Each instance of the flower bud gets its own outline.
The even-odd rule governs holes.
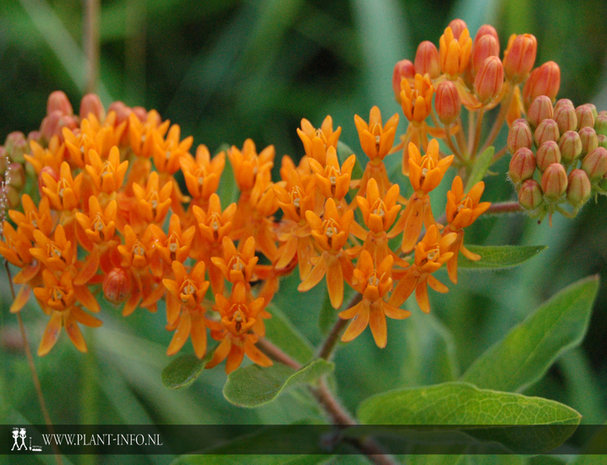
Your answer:
[[[574,106],[560,105],[557,110],[555,106],[554,118],[558,125],[561,133],[571,130],[577,130],[577,118]]]
[[[549,119],[545,119],[539,124],[534,133],[534,139],[538,147],[544,142],[549,140],[558,141],[560,135],[558,125],[555,120]]]
[[[584,157],[582,164],[582,169],[587,173],[589,178],[593,181],[600,179],[607,173],[607,149],[600,146]]]
[[[519,190],[518,193],[519,204],[524,208],[529,210],[533,210],[537,208],[542,203],[543,199],[543,194],[541,189],[539,185],[534,179],[529,179],[524,181]]]
[[[599,134],[597,137],[599,147],[602,147],[607,148],[607,137],[606,135]]]
[[[25,184],[25,175],[23,165],[18,163],[10,163],[7,168],[5,172],[5,183],[13,186],[16,190],[20,191]]]
[[[131,295],[131,281],[130,277],[124,269],[115,267],[105,276],[102,286],[105,298],[111,303],[118,304],[125,301]]]
[[[584,155],[591,152],[598,147],[598,137],[594,129],[590,127],[585,127],[581,129],[580,128],[579,133],[580,139],[582,143],[582,150],[581,154]]]
[[[533,138],[529,124],[525,119],[520,118],[514,121],[509,131],[507,141],[508,150],[512,153],[516,152],[521,147],[531,148],[533,142]]]
[[[8,166],[10,160],[4,146],[0,146],[0,183],[3,178],[6,170]]]
[[[447,80],[442,82],[436,87],[435,108],[441,122],[446,125],[453,123],[456,120],[460,113],[461,107],[461,101],[456,86],[452,81]]]
[[[508,174],[510,179],[515,185],[532,177],[536,168],[536,159],[532,151],[528,148],[522,147],[515,152],[510,161]]]
[[[519,83],[524,80],[533,67],[535,61],[537,49],[537,39],[529,33],[510,37],[508,46],[504,54],[504,70],[507,79],[514,83]]]
[[[46,173],[50,175],[54,180],[58,182],[59,180],[59,176],[54,169],[49,166],[44,166],[40,171],[38,174],[38,184],[39,192],[42,193],[43,191],[43,187],[47,187],[44,181],[44,178],[43,173]]]
[[[473,43],[471,59],[473,76],[475,75],[481,67],[485,60],[490,56],[499,56],[499,43],[497,37],[488,32],[479,37],[480,29]]]
[[[402,79],[414,79],[415,73],[415,68],[413,64],[410,60],[404,59],[396,63],[394,67],[393,74],[392,83],[396,101],[400,103],[401,83]],[[111,104],[109,108],[112,108]]]
[[[98,121],[102,121],[105,116],[105,111],[102,103],[98,95],[90,93],[84,96],[81,101],[79,114],[81,119],[88,118],[91,113],[93,114]]]
[[[414,68],[416,73],[429,75],[431,79],[437,78],[441,73],[439,55],[438,50],[432,42],[428,41],[423,41],[418,46],[414,62]]]
[[[532,127],[537,127],[544,119],[553,119],[553,110],[552,101],[546,95],[541,95],[534,99],[529,108],[527,114],[527,118]]]
[[[129,116],[132,111],[133,110],[121,101],[115,101],[110,104],[108,108],[108,113],[113,111],[116,115],[115,125],[119,125],[125,121],[127,121]],[[399,91],[400,93],[400,88]]]
[[[143,122],[147,121],[148,117],[148,113],[145,108],[144,108],[140,106],[136,106],[131,108],[136,117],[142,122]]]
[[[8,134],[6,138],[4,146],[7,154],[11,161],[19,163],[24,163],[24,154],[29,151],[29,144],[23,133],[18,131],[15,131]]]
[[[49,96],[47,102],[47,116],[56,111],[64,115],[69,115],[73,114],[72,106],[68,99],[66,95],[63,91],[53,91]]]
[[[585,204],[590,197],[592,188],[588,176],[584,170],[578,169],[573,169],[568,177],[567,199],[573,207],[578,208]]]
[[[55,110],[47,115],[42,121],[40,131],[42,138],[48,141],[55,135],[59,133],[60,123],[63,113],[57,110]]]
[[[561,155],[559,147],[556,141],[545,141],[538,149],[536,155],[536,160],[538,168],[543,172],[551,163],[560,163]]]
[[[596,108],[591,104],[584,104],[576,107],[576,114],[578,122],[578,129],[585,127],[594,127],[595,123],[595,119],[596,113]]]
[[[19,205],[21,200],[21,196],[20,191],[11,185],[0,185],[0,189],[3,189],[0,192],[0,200],[3,193],[6,199],[6,206],[10,209],[15,208]]]
[[[450,27],[447,27],[444,32],[439,41],[439,57],[442,71],[451,76],[455,76],[463,73],[466,69],[469,63],[472,45],[472,41],[467,28],[462,29],[457,36]]]
[[[559,163],[551,163],[546,169],[542,175],[541,182],[541,186],[544,193],[544,197],[552,201],[556,201],[566,192],[568,183],[567,174],[564,167]]]
[[[564,98],[560,98],[562,99],[557,100],[554,106],[554,110],[556,114],[557,111],[561,111],[561,108],[565,109],[566,108],[570,108],[575,110],[573,103],[570,99]]]
[[[496,56],[490,56],[485,59],[474,80],[474,89],[480,101],[486,103],[493,99],[500,93],[504,80],[503,66],[501,60]]]
[[[594,128],[597,134],[606,135],[607,135],[607,111],[601,111],[597,116]]]
[[[523,90],[523,99],[526,107],[537,97],[541,95],[546,95],[552,100],[554,100],[558,92],[560,85],[560,69],[554,61],[549,61],[532,71],[532,72],[525,84]]]
[[[455,39],[459,39],[462,33],[466,28],[467,30],[467,25],[464,20],[457,18],[455,19],[454,19],[449,23],[448,27],[450,27],[453,33],[453,35]]]
[[[576,131],[566,131],[561,137],[559,143],[559,147],[563,161],[567,164],[573,162],[582,152],[582,142],[579,135]]]

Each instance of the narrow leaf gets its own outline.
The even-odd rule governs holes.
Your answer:
[[[193,354],[188,354],[180,356],[172,360],[163,370],[161,376],[163,384],[170,389],[178,389],[186,387],[193,383],[200,375],[211,355],[213,351],[208,351],[203,359],[199,359]]]
[[[265,321],[266,331],[266,338],[296,360],[302,363],[308,362],[313,357],[314,349],[311,343],[293,325],[284,314],[276,305],[270,304],[267,309],[272,314],[272,318]]]
[[[546,246],[515,246],[511,245],[495,246],[486,246],[470,245],[465,247],[472,252],[481,256],[480,261],[472,261],[461,255],[458,260],[458,268],[466,269],[493,270],[513,267],[523,263],[546,249]]]
[[[598,288],[598,277],[594,276],[579,281],[565,288],[537,309],[522,322],[508,333],[505,338],[498,342],[477,359],[463,375],[461,380],[473,383],[479,387],[509,391],[522,390],[540,378],[559,355],[580,343],[587,329],[593,304]]]
[[[251,365],[238,369],[229,375],[223,390],[225,398],[233,404],[244,407],[257,407],[272,401],[285,390],[297,384],[310,383],[316,380],[320,377],[333,371],[335,364],[322,359],[318,359],[309,363],[297,371],[283,365],[278,364],[268,367],[260,367],[256,365]]]
[[[480,181],[485,177],[492,162],[494,153],[494,147],[490,146],[478,156],[474,162],[474,164],[466,185],[466,192],[470,191],[470,190],[476,183]]]

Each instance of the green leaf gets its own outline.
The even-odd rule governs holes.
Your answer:
[[[465,189],[467,193],[476,183],[480,181],[485,177],[490,166],[492,162],[494,153],[494,147],[490,146],[481,153],[474,161],[473,167],[467,182]]]
[[[204,358],[200,359],[193,354],[188,354],[180,356],[172,360],[163,370],[161,376],[163,384],[170,389],[180,389],[191,385],[200,375],[205,366],[214,351],[208,351]]]
[[[310,383],[316,380],[320,377],[333,371],[334,364],[323,359],[317,359],[307,364],[297,371],[283,365],[278,364],[268,367],[260,367],[256,365],[252,365],[238,369],[229,375],[223,390],[223,394],[228,401],[236,405],[244,407],[257,407],[272,401],[285,390],[297,384]]]
[[[511,330],[507,335],[478,358],[462,376],[461,380],[473,383],[480,387],[508,391],[521,390],[539,379],[559,355],[580,343],[587,329],[592,307],[598,288],[598,277],[594,276],[579,281],[562,290],[538,308],[521,323]]]
[[[426,387],[400,389],[372,396],[361,403],[358,409],[358,417],[362,423],[385,425],[470,425],[470,427],[459,430],[477,439],[496,441],[516,450],[520,449],[538,451],[550,450],[559,445],[573,433],[581,418],[579,413],[567,406],[554,401],[537,397],[529,397],[519,394],[480,389],[468,383],[452,382]],[[478,425],[571,425],[573,428],[557,428],[550,431],[540,431],[534,435],[534,430],[507,428],[497,430],[492,428],[478,429]]]
[[[265,321],[266,333],[266,338],[277,346],[294,359],[302,363],[308,362],[314,356],[314,349],[312,345],[293,325],[279,308],[275,304],[270,304],[266,309],[272,314],[272,318]]]
[[[493,270],[508,268],[520,265],[546,249],[546,246],[515,246],[511,245],[491,246],[465,245],[468,250],[481,256],[480,261],[472,261],[461,255],[458,260],[458,268],[464,269]]]

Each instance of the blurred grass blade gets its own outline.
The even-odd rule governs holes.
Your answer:
[[[272,401],[285,390],[297,384],[313,382],[320,377],[333,371],[334,364],[322,359],[318,359],[313,361],[296,371],[286,366],[278,364],[268,367],[263,367],[252,365],[240,368],[230,374],[223,390],[225,398],[230,402],[240,407],[257,407]]]
[[[458,268],[466,269],[493,270],[513,267],[521,264],[525,262],[546,249],[546,246],[513,246],[509,245],[499,246],[488,246],[466,245],[466,248],[472,252],[481,256],[481,259],[477,261],[472,261],[461,255],[458,260]]]
[[[520,391],[540,378],[560,354],[580,343],[586,332],[594,300],[598,290],[598,277],[594,276],[579,281],[562,290],[541,306],[514,328],[501,340],[479,357],[462,376],[461,380],[472,383],[482,388],[510,391]]]

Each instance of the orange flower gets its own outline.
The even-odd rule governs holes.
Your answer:
[[[366,155],[372,160],[379,158],[382,159],[389,153],[392,147],[399,119],[398,115],[394,114],[386,123],[382,128],[382,122],[381,113],[378,107],[374,106],[370,111],[368,124],[358,115],[354,116],[355,123],[358,133],[361,146]]]
[[[257,177],[261,177],[270,179],[270,172],[273,166],[273,161],[275,154],[275,150],[273,146],[269,146],[264,149],[258,154],[254,143],[251,139],[247,139],[244,143],[242,151],[233,145],[228,152],[228,157],[232,166],[236,182],[241,192],[246,192],[250,190],[254,187]]]
[[[65,161],[61,163],[58,181],[47,172],[42,171],[41,175],[43,183],[42,191],[49,198],[52,208],[59,211],[70,211],[79,207],[81,202],[81,197],[80,193],[82,182],[82,172],[73,178],[69,164]]]
[[[208,202],[210,195],[216,191],[218,187],[220,178],[225,165],[225,152],[221,152],[211,159],[207,147],[203,145],[199,145],[196,151],[196,156],[195,160],[189,153],[184,154],[180,160],[180,164],[188,191],[195,202],[205,208]]]
[[[94,115],[87,119],[83,119],[80,124],[79,130],[71,130],[67,128],[63,128],[63,134],[69,162],[73,165],[81,168],[90,163],[89,154],[92,149],[103,159],[107,158],[112,147],[119,145],[126,123],[114,127],[116,114],[111,112],[101,125]]]
[[[87,215],[81,212],[75,212],[75,217],[80,227],[76,229],[78,240],[82,247],[89,251],[96,245],[101,245],[108,247],[114,244],[116,224],[117,205],[116,200],[111,200],[103,210],[101,207],[98,197],[93,195],[89,199],[89,210]]]
[[[406,80],[401,80],[401,86],[400,101],[403,112],[409,121],[414,122],[421,123],[429,116],[432,110],[432,98],[434,93],[434,89],[428,75],[415,74],[413,86]]]
[[[415,289],[416,300],[421,309],[427,314],[430,310],[427,287],[428,285],[437,291],[443,293],[448,291],[447,287],[431,275],[453,256],[451,248],[457,237],[457,233],[448,233],[441,237],[437,225],[433,224],[428,229],[423,239],[415,246],[415,260],[413,265],[405,271],[404,275],[397,285],[389,301],[391,305],[398,307],[404,302]]]
[[[0,254],[10,263],[22,269],[14,278],[13,281],[18,284],[22,284],[28,282],[37,276],[40,267],[40,263],[31,253],[32,242],[19,227],[16,231],[9,222],[5,221],[3,224],[3,239],[0,243]]]
[[[153,155],[155,136],[156,132],[162,138],[167,131],[170,123],[168,120],[163,122],[157,112],[153,110],[147,113],[147,117],[143,122],[139,119],[135,112],[129,114],[128,122],[129,138],[130,146],[133,151],[138,157],[149,158]]]
[[[17,210],[9,210],[8,215],[11,220],[17,225],[19,232],[26,235],[27,239],[33,240],[33,231],[37,229],[41,231],[44,235],[49,236],[52,231],[54,222],[51,214],[49,201],[47,197],[43,197],[40,201],[38,207],[28,194],[23,194],[21,198],[21,204],[23,208],[23,213]]]
[[[439,41],[439,56],[441,67],[444,73],[452,77],[463,73],[468,65],[470,58],[472,46],[472,40],[470,37],[468,29],[464,28],[460,33],[458,38],[455,37],[451,27],[447,27],[444,32]]]
[[[88,173],[95,187],[97,193],[101,192],[110,193],[119,191],[122,185],[128,166],[128,161],[120,162],[120,153],[117,146],[113,146],[110,151],[107,159],[102,160],[98,153],[92,148],[88,154],[89,163],[85,167],[86,172]]]
[[[383,300],[392,288],[391,272],[393,264],[393,256],[387,255],[376,268],[370,253],[362,249],[357,266],[353,271],[352,287],[362,295],[362,300],[355,305],[339,313],[340,318],[352,320],[341,339],[344,343],[350,341],[357,337],[369,324],[376,345],[381,348],[386,347],[387,339],[386,317],[397,319],[403,319],[410,316],[410,312],[393,306]]]
[[[223,257],[211,257],[211,261],[216,267],[220,269],[225,279],[232,283],[240,282],[249,283],[253,278],[253,274],[259,257],[255,256],[255,239],[251,236],[245,240],[241,240],[237,250],[232,240],[228,237],[223,237]]]
[[[50,239],[39,230],[34,230],[33,234],[35,242],[34,246],[30,250],[31,255],[51,271],[60,272],[76,262],[77,254],[77,245],[74,241],[68,240],[65,230],[60,223],[54,231],[54,240]]]
[[[43,168],[48,167],[55,173],[59,172],[61,165],[64,160],[65,146],[61,144],[58,137],[53,137],[48,144],[48,148],[44,148],[34,140],[30,141],[31,155],[26,153],[24,156],[25,160],[33,166],[36,174],[39,174]]]
[[[152,150],[152,155],[155,167],[160,173],[166,173],[173,174],[180,169],[180,159],[187,154],[193,143],[193,137],[189,136],[180,142],[180,126],[176,124],[171,126],[165,139],[159,131],[152,132],[153,141]]]
[[[352,273],[352,264],[343,249],[347,242],[354,218],[352,209],[346,209],[341,216],[333,198],[328,198],[325,204],[325,210],[322,219],[312,211],[306,211],[306,218],[310,226],[312,235],[318,246],[322,251],[321,255],[313,259],[314,266],[304,279],[298,286],[298,290],[304,292],[316,286],[326,274],[327,286],[331,303],[334,308],[340,307],[343,301],[343,290],[344,278],[349,281]]]
[[[194,224],[183,231],[180,217],[173,213],[170,218],[168,233],[166,233],[158,226],[154,224],[149,225],[151,233],[154,237],[153,243],[152,254],[159,255],[161,260],[152,260],[150,269],[155,276],[161,277],[166,267],[161,266],[164,264],[170,268],[171,265],[175,260],[182,263],[187,261],[196,230]]]
[[[170,180],[160,186],[160,184],[158,172],[154,171],[150,173],[145,187],[137,183],[132,184],[133,192],[136,200],[134,207],[131,211],[131,219],[130,224],[134,226],[140,227],[152,222],[158,224],[162,224],[171,204],[171,196],[173,185]]]
[[[320,129],[317,129],[305,118],[301,120],[301,129],[296,130],[304,146],[305,154],[310,158],[315,160],[324,166],[326,162],[326,152],[329,147],[337,148],[337,144],[341,133],[341,127],[337,127],[333,132],[333,124],[331,116],[327,116],[323,121]]]
[[[484,190],[484,182],[480,181],[474,185],[468,194],[464,194],[463,183],[460,177],[456,176],[453,181],[451,189],[447,194],[447,199],[446,214],[448,223],[444,233],[453,232],[457,233],[457,238],[452,246],[453,256],[447,261],[447,268],[450,279],[454,284],[457,283],[457,265],[458,255],[460,251],[470,260],[480,260],[480,256],[471,252],[463,246],[464,233],[463,228],[467,227],[473,223],[476,219],[490,207],[491,202],[479,202]]]
[[[255,363],[261,366],[271,366],[273,362],[254,345],[259,338],[265,336],[265,330],[263,318],[269,318],[270,314],[264,310],[265,302],[263,298],[253,299],[247,291],[246,286],[243,282],[237,282],[233,287],[230,299],[226,299],[222,294],[215,295],[215,310],[219,313],[221,321],[208,321],[213,339],[221,341],[205,368],[212,368],[227,358],[225,370],[227,375],[240,366],[245,354]]]
[[[330,146],[327,150],[326,155],[326,164],[322,165],[314,159],[309,160],[310,165],[315,175],[317,186],[323,195],[328,198],[330,197],[338,201],[343,200],[349,190],[352,171],[356,161],[356,156],[353,154],[348,157],[340,168],[336,150],[334,147]]]

